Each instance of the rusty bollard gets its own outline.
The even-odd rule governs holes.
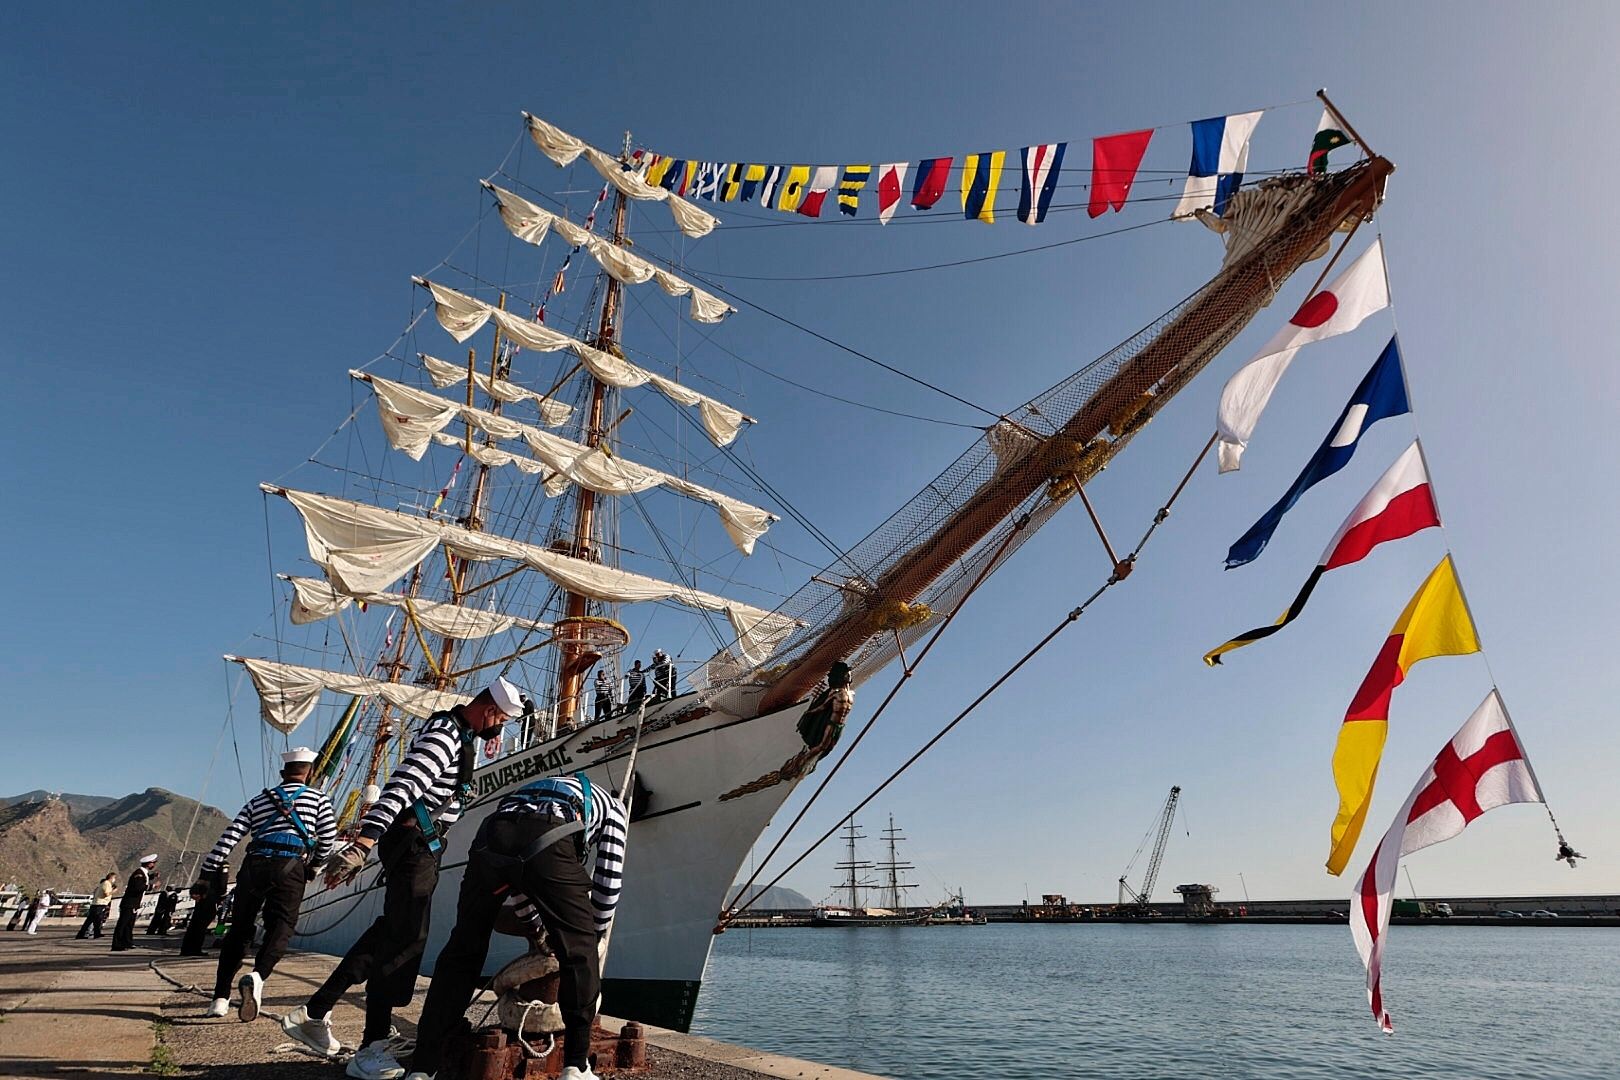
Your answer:
[[[498,1030],[476,1032],[468,1041],[467,1051],[458,1074],[463,1080],[510,1080],[513,1075],[513,1046],[509,1045],[506,1034]]]
[[[640,1069],[646,1066],[646,1046],[645,1031],[641,1024],[632,1021],[624,1024],[620,1032],[616,1049],[615,1063],[618,1069]]]

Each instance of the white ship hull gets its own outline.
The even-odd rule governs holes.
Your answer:
[[[693,693],[648,708],[636,767],[639,795],[629,836],[624,885],[604,977],[604,1012],[680,1030],[688,1029],[719,914],[747,853],[798,781],[788,781],[722,802],[720,795],[774,771],[804,746],[796,727],[806,702],[763,716],[743,719],[735,713],[707,710]],[[584,771],[593,783],[619,789],[624,779],[636,717],[631,716],[588,727],[509,755],[476,772],[474,804],[448,836],[423,970],[428,975],[455,921],[456,903],[468,848],[481,823],[504,794],[541,777]],[[349,886],[335,891],[311,891],[304,904],[296,946],[341,956],[381,911],[379,872],[374,866]],[[527,948],[520,939],[495,935],[484,974],[490,974]],[[751,695],[729,691],[716,702],[746,712]]]

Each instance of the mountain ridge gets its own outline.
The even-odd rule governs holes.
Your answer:
[[[84,892],[110,870],[125,879],[143,855],[156,854],[161,875],[175,884],[188,884],[195,859],[209,848],[231,820],[216,807],[155,787],[121,797],[33,792],[0,798],[0,882],[16,882],[29,889],[44,887],[71,892]]]

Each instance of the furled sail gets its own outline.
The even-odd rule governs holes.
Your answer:
[[[669,208],[678,227],[687,237],[700,238],[708,234],[718,223],[718,219],[668,191],[648,184],[639,175],[624,168],[618,160],[537,117],[524,112],[531,136],[537,147],[558,166],[568,166],[583,154],[600,175],[628,198],[664,202]]]
[[[527,400],[535,402],[543,423],[549,427],[558,427],[572,416],[572,406],[506,380],[492,377],[483,373],[473,372],[474,384],[488,396],[504,403],[511,403]],[[424,354],[418,353],[419,357],[436,387],[445,388],[465,381],[468,376],[467,367]]]
[[[225,659],[242,664],[246,668],[259,696],[261,717],[268,725],[285,734],[291,734],[313,710],[323,690],[358,696],[377,696],[410,716],[422,718],[469,701],[472,695],[438,691],[406,683],[390,682],[346,673],[226,654]]]
[[[487,465],[513,464],[531,474],[550,470],[544,481],[548,496],[556,497],[570,482],[601,494],[628,496],[659,485],[714,507],[734,544],[746,555],[752,555],[755,542],[777,518],[768,511],[666,473],[627,460],[602,448],[589,447],[498,415],[351,368],[351,377],[370,383],[376,396],[381,422],[392,446],[419,461],[430,439],[452,446],[465,446],[462,441],[441,433],[444,426],[458,416],[497,438],[524,438],[537,461],[482,446],[473,447],[475,459]]]
[[[722,447],[734,440],[742,424],[756,422],[741,411],[553,329],[502,310],[447,287],[415,277],[412,281],[428,289],[434,298],[437,321],[459,342],[464,342],[493,318],[504,333],[522,347],[544,352],[569,349],[598,380],[622,389],[649,384],[678,404],[698,408],[703,425],[712,442]]]
[[[476,441],[467,446],[464,439],[440,432],[433,435],[433,440],[441,445],[457,449],[469,454],[481,464],[491,467],[512,466],[530,475],[543,475],[542,484],[547,497],[556,497],[566,491],[569,485],[569,479],[560,473],[549,469],[544,462],[526,455],[513,453]]]
[[[459,557],[474,560],[510,560],[522,563],[568,591],[612,604],[669,600],[695,608],[725,613],[736,636],[739,647],[752,663],[759,663],[798,626],[793,618],[692,588],[569,556],[535,545],[343,499],[261,484],[262,490],[288,498],[304,519],[309,554],[337,588],[352,595],[383,591],[442,545]]]
[[[293,585],[294,597],[290,617],[293,624],[302,625],[328,618],[357,602],[404,609],[424,630],[446,637],[465,640],[487,637],[515,628],[548,632],[553,624],[523,618],[495,611],[410,597],[400,593],[376,592],[353,595],[340,591],[325,579],[280,575]]]
[[[705,323],[717,323],[736,310],[723,300],[659,267],[624,247],[616,245],[521,197],[486,180],[481,183],[498,198],[500,215],[513,235],[529,243],[538,245],[553,228],[569,245],[586,250],[606,272],[622,283],[638,285],[653,281],[669,296],[691,296],[689,314],[694,320]]]

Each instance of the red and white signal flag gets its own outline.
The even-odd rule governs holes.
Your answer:
[[[1460,834],[1468,824],[1488,810],[1511,803],[1544,803],[1544,797],[1495,688],[1446,746],[1424,774],[1381,841],[1352,895],[1349,922],[1356,947],[1367,969],[1368,998],[1373,1015],[1385,1033],[1393,1033],[1393,1021],[1383,1005],[1381,974],[1393,894],[1401,857]]]

